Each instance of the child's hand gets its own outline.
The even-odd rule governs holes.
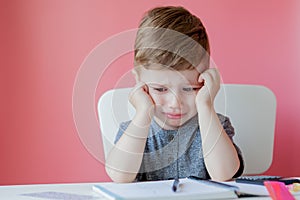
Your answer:
[[[198,92],[196,96],[196,101],[197,109],[200,104],[205,104],[209,106],[213,106],[213,104],[215,97],[217,94],[220,88],[220,76],[218,70],[215,68],[211,68],[201,73],[203,74],[200,74],[198,81],[203,86]]]
[[[131,92],[129,96],[130,103],[134,106],[137,112],[145,113],[149,112],[150,114],[154,113],[152,111],[154,107],[154,102],[151,96],[150,97],[148,86],[144,83],[140,82],[139,84],[138,82]]]

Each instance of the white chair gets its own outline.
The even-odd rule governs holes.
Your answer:
[[[273,93],[267,88],[263,86],[253,85],[229,84],[223,84],[215,100],[215,106],[216,112],[223,114],[230,117],[231,122],[235,129],[234,141],[241,148],[245,164],[244,175],[249,174],[261,174],[269,168],[272,162],[273,155],[274,133],[276,113],[276,99]],[[103,142],[103,146],[106,158],[108,152],[113,146],[114,139],[119,127],[119,124],[132,118],[135,111],[131,104],[128,101],[128,95],[132,88],[123,88],[121,89],[116,89],[105,92],[100,98],[98,104],[98,111]]]

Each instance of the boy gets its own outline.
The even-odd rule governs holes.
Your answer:
[[[134,67],[133,72],[137,83],[130,95],[130,101],[137,111],[132,120],[121,124],[116,138],[115,145],[109,154],[106,161],[106,171],[114,182],[124,182],[171,179],[177,177],[181,178],[191,176],[222,181],[228,180],[241,174],[243,170],[243,164],[241,154],[238,148],[232,141],[234,131],[228,118],[215,112],[213,104],[216,95],[220,87],[220,77],[217,69],[209,69],[209,44],[206,31],[200,20],[182,7],[158,7],[149,11],[141,21],[135,43]]]

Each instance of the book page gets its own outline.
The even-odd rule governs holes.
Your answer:
[[[173,198],[186,197],[196,197],[199,199],[202,194],[204,198],[211,197],[216,197],[221,195],[221,194],[226,196],[235,197],[234,191],[224,188],[218,187],[193,180],[189,179],[180,179],[179,189],[175,192],[172,191],[173,180],[161,181],[157,181],[141,182],[125,184],[107,183],[103,183],[98,185],[100,189],[103,189],[107,192],[111,194],[113,193],[116,198],[137,199],[141,198],[145,199],[149,198],[150,199],[154,197],[156,198],[175,197]]]

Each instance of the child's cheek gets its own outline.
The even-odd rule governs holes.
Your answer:
[[[164,100],[163,95],[161,95],[154,93],[150,93],[151,96],[156,106],[161,105],[163,105]]]

